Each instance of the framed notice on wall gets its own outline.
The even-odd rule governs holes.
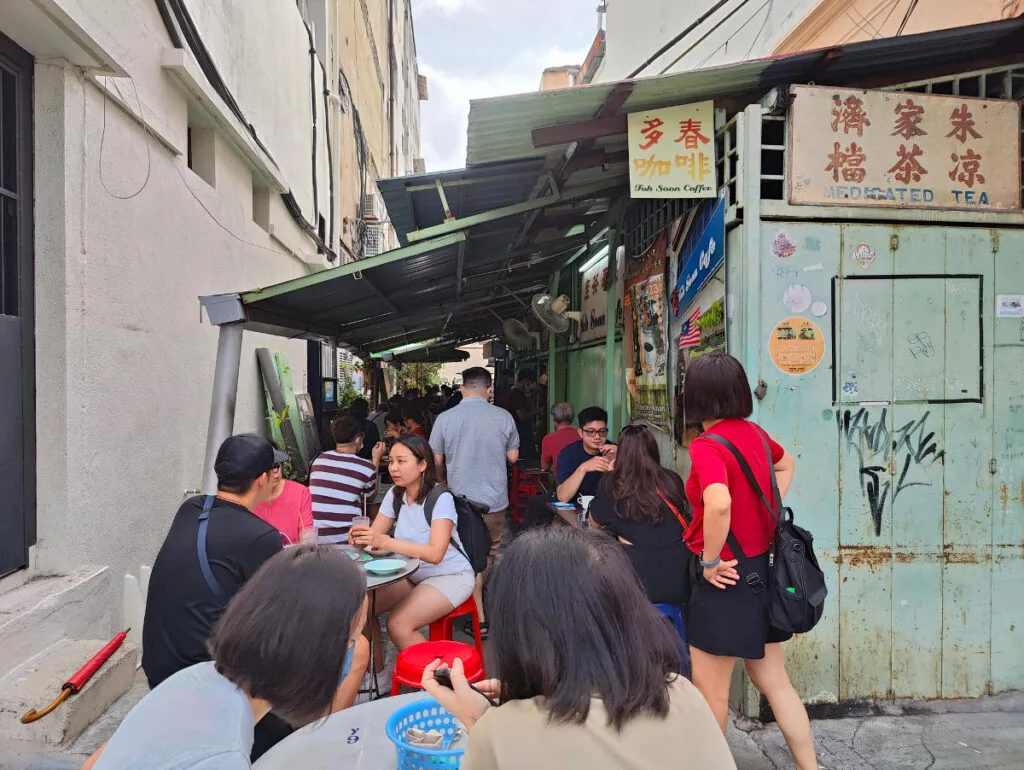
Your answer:
[[[1020,209],[1020,106],[1016,102],[904,92],[869,91],[815,86],[794,86],[790,119],[789,158],[789,202],[795,204],[1006,211]]]

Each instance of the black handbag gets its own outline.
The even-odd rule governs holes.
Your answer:
[[[764,595],[769,624],[773,628],[785,633],[799,634],[808,632],[816,625],[822,616],[828,592],[824,576],[813,549],[813,537],[810,532],[796,525],[792,509],[783,505],[767,440],[759,433],[766,452],[775,506],[770,504],[749,465],[732,442],[720,435],[707,433],[702,436],[722,444],[732,453],[751,486],[778,525],[769,553],[767,585],[756,572],[749,572],[745,579],[755,592]],[[743,563],[747,558],[731,530],[726,540],[737,559]]]

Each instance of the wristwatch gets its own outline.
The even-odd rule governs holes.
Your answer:
[[[703,561],[703,557],[699,559],[699,563],[702,569],[708,569],[713,568],[719,565],[721,561],[721,557],[719,557],[714,560],[710,562]]]

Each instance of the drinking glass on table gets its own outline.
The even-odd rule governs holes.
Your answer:
[[[353,518],[351,528],[360,527],[365,527],[369,528],[371,525],[371,521],[370,517],[364,514]],[[367,546],[362,549],[367,552],[368,546]]]

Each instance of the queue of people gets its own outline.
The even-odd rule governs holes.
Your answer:
[[[522,416],[492,404],[492,374],[481,367],[464,371],[459,400],[438,391],[435,415],[416,407],[418,391],[387,407],[387,442],[373,440],[374,417],[359,404],[330,425],[335,447],[314,460],[308,488],[281,478],[286,457],[262,437],[247,433],[226,439],[217,456],[218,495],[192,498],[181,505],[153,567],[143,632],[143,665],[151,690],[86,768],[128,767],[145,751],[147,768],[211,766],[244,767],[300,726],[352,705],[369,665],[367,590],[361,570],[335,546],[347,543],[420,560],[413,575],[376,590],[376,611],[386,615],[386,632],[399,650],[424,641],[421,630],[475,595],[498,679],[475,686],[502,705],[494,707],[468,686],[458,660],[451,673],[452,690],[439,686],[428,666],[421,685],[463,723],[471,736],[462,766],[470,770],[527,766],[618,768],[670,766],[681,755],[710,768],[735,767],[724,739],[734,661],[742,659],[753,684],[767,698],[800,770],[817,767],[808,715],[786,672],[782,645],[789,637],[770,627],[762,599],[746,576],[765,573],[776,524],[731,453],[708,436],[723,436],[736,446],[767,495],[772,472],[785,496],[796,469],[793,457],[750,420],[753,398],[741,363],[726,354],[709,354],[690,362],[684,395],[686,414],[704,432],[689,447],[692,468],[686,481],[663,466],[653,431],[642,425],[627,425],[611,443],[605,410],[559,403],[550,411],[557,428],[541,442],[540,460],[556,478],[548,502],[587,504],[587,525],[555,516],[518,534],[509,532],[508,468],[521,458]],[[455,494],[479,502],[493,545],[487,568],[477,575],[459,537]],[[384,454],[392,483],[375,518],[366,517],[367,503],[376,497]],[[749,557],[737,556],[727,542],[731,534]]]

